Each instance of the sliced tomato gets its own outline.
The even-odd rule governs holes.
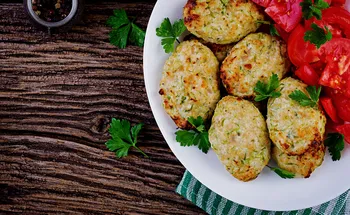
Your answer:
[[[315,71],[310,65],[311,64],[305,64],[301,66],[295,71],[295,75],[305,83],[308,85],[314,86],[318,86],[319,76]]]
[[[335,130],[338,132],[344,135],[345,141],[350,144],[350,124],[344,124],[342,125],[337,126],[336,125]]]
[[[289,42],[288,41],[290,35],[291,34],[287,32],[282,29],[278,24],[274,24],[274,26],[279,34],[280,34],[280,36],[285,42]]]
[[[333,0],[331,5],[334,6],[341,6],[345,4],[346,0]]]
[[[315,70],[315,71],[320,77],[326,65],[323,61],[320,60],[316,62],[309,65]]]
[[[253,2],[265,8],[268,6],[271,0],[252,0]]]
[[[288,40],[288,54],[291,61],[294,65],[299,67],[306,63],[311,63],[319,61],[319,59],[317,51],[316,46],[308,42],[305,42],[303,38],[304,38],[305,29],[302,25],[298,25],[292,32]]]
[[[327,64],[321,76],[319,83],[324,86],[327,86],[340,91],[346,95],[350,96],[350,92],[347,91],[350,77],[350,39],[342,38],[335,38],[321,46],[318,52],[320,58]]]
[[[322,20],[327,23],[333,26],[335,26],[341,29],[346,37],[346,38],[350,38],[350,13],[345,9],[341,7],[331,7],[322,11]]]
[[[287,32],[291,32],[298,24],[301,21],[302,17],[302,9],[300,5],[301,1],[303,0],[271,0],[270,4],[268,6],[265,10],[265,11],[283,30]]]
[[[329,97],[322,97],[321,96],[320,101],[324,109],[327,114],[331,119],[332,121],[336,123],[340,123],[341,121],[337,114],[337,112],[335,106],[334,106],[331,98]]]
[[[345,121],[350,121],[350,99],[339,93],[333,93],[332,100],[335,107],[337,111],[337,113],[340,118]]]

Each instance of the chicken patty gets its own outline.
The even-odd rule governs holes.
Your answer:
[[[264,118],[257,108],[251,102],[232,96],[226,96],[217,104],[209,131],[209,137],[212,147],[219,159],[230,173],[236,178],[242,181],[248,181],[256,178],[269,161],[270,157],[270,142],[266,125]]]
[[[161,80],[159,93],[163,100],[163,105],[166,111],[174,121],[179,128],[186,129],[191,129],[192,127],[188,120],[189,116],[196,118],[200,116],[205,120],[211,117],[217,103],[220,99],[219,79],[218,72],[219,63],[217,59],[210,49],[196,40],[182,42],[166,62],[163,71]]]

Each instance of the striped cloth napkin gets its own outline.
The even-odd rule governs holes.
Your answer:
[[[350,215],[350,190],[346,192],[340,196],[332,200],[331,201],[315,207],[297,211],[280,212],[270,211],[264,211],[243,206],[228,200],[210,190],[202,184],[186,170],[182,180],[175,191],[196,205],[201,208],[209,214],[214,215],[261,215],[276,215],[274,214],[283,215]]]

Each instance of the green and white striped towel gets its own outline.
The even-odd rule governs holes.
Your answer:
[[[331,201],[315,207],[297,211],[280,212],[268,211],[264,211],[243,206],[228,200],[210,190],[202,184],[194,177],[186,170],[182,180],[175,191],[199,207],[201,208],[209,214],[214,215],[274,215],[276,214],[281,215],[350,215],[350,190],[346,192],[340,196],[332,200]]]

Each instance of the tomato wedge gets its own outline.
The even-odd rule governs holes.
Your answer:
[[[350,124],[346,124],[342,125],[336,126],[335,130],[340,133],[344,135],[345,140],[349,145],[350,143]]]
[[[335,38],[321,46],[318,52],[321,59],[327,64],[321,76],[319,83],[324,86],[327,86],[340,91],[346,95],[350,97],[350,92],[347,90],[350,83],[349,81],[350,77],[350,39],[342,38]]]
[[[308,85],[314,86],[318,86],[319,76],[315,71],[310,65],[311,64],[305,64],[301,66],[295,71],[295,75],[305,83]]]
[[[341,121],[337,114],[336,108],[334,106],[331,98],[329,97],[322,97],[321,96],[320,101],[324,109],[327,114],[331,119],[332,121],[336,123],[340,123]]]
[[[346,0],[333,0],[331,5],[334,6],[341,6],[345,4]]]
[[[283,30],[287,32],[291,32],[298,24],[301,21],[302,17],[302,9],[300,5],[301,1],[303,0],[271,0],[270,4],[268,6],[265,10],[265,11]]]
[[[350,13],[345,9],[341,7],[331,7],[322,11],[322,20],[327,23],[338,27],[342,30],[346,37],[346,38],[350,38]]]
[[[337,111],[338,116],[343,120],[346,121],[350,121],[350,99],[346,97],[345,96],[338,93],[333,93],[333,97],[332,95],[333,100],[332,100]]]
[[[319,61],[319,59],[317,51],[316,46],[308,42],[305,42],[303,38],[304,38],[305,29],[302,25],[298,25],[291,33],[289,37],[287,45],[289,58],[294,65],[298,67],[301,66],[306,63],[311,63]]]
[[[268,6],[271,0],[252,0],[253,2],[265,8]]]

